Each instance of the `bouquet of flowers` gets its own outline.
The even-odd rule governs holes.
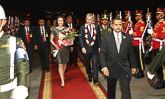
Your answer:
[[[64,46],[69,46],[74,44],[74,42],[72,42],[76,39],[74,38],[80,35],[76,33],[78,33],[79,32],[74,29],[70,29],[68,28],[67,30],[61,33],[59,33],[59,36],[56,36],[56,42],[55,43],[59,48],[60,49]],[[54,50],[53,52],[55,53],[53,55],[55,58],[58,52],[58,50]]]

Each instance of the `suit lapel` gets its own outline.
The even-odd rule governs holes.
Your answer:
[[[115,40],[114,33],[113,32],[109,34],[111,35],[110,38],[111,42],[113,46],[115,53],[118,54],[116,42]]]
[[[124,47],[125,39],[125,35],[122,31],[121,35],[122,33],[122,41],[120,45],[120,49],[119,54],[121,52]]]

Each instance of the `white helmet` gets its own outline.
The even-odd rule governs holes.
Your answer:
[[[0,19],[6,19],[6,17],[5,12],[2,6],[0,4]]]

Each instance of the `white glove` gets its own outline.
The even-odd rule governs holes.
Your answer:
[[[147,75],[150,80],[152,80],[154,78],[155,74],[151,75],[148,70]]]
[[[153,32],[152,26],[150,30],[149,28],[147,31],[151,36]]]
[[[56,56],[59,51],[58,50],[54,50],[53,52],[53,56],[56,57]]]
[[[13,91],[13,94],[12,99],[26,99],[28,95],[28,88],[22,85],[19,85],[21,86],[17,86]]]
[[[132,35],[133,31],[132,27],[130,31],[129,29],[129,34]]]

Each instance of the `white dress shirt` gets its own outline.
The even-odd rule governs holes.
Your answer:
[[[72,23],[68,23],[69,28],[73,29]]]
[[[93,24],[91,24],[91,38],[93,35]],[[88,24],[88,29],[90,33],[90,26]]]
[[[26,34],[27,36],[27,29],[29,32],[29,27],[25,27]]]
[[[44,26],[40,26],[41,35],[42,37],[42,29],[43,27],[44,36],[46,42],[45,33],[45,27]]]
[[[121,32],[117,33],[114,31],[113,31],[115,39],[116,45],[117,47],[118,39],[119,37],[119,42],[121,45],[122,41],[122,36]],[[120,49],[119,48],[119,50],[120,50]],[[119,52],[118,51],[118,53],[119,53]]]

